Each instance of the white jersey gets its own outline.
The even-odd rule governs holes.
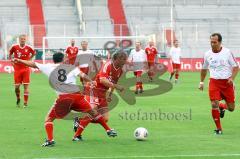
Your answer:
[[[171,47],[169,54],[173,63],[180,64],[181,62],[180,63],[181,52],[181,48],[177,47],[178,48],[174,47]]]
[[[49,79],[51,74],[60,64],[42,64],[35,62],[36,65],[41,72],[48,76]],[[67,84],[71,84],[72,86],[77,84],[78,74],[79,76],[80,72],[79,68],[75,68],[66,75],[66,79],[63,83]],[[65,92],[56,91],[58,95],[59,94],[67,94],[67,92],[63,91]],[[74,92],[74,90],[69,90],[69,92]],[[62,90],[66,89],[66,88],[65,86]],[[57,77],[53,77],[56,78],[56,82],[57,81]],[[62,82],[57,82],[59,83],[60,83]]]
[[[94,55],[93,51],[89,50],[83,51],[84,50],[79,50],[79,53],[78,51],[76,62],[79,62],[79,67],[82,68],[89,67],[89,64],[93,64],[92,63],[95,59],[94,60]]]
[[[142,49],[138,51],[137,52],[134,48],[133,50],[131,50],[128,60],[131,62],[133,62],[135,72],[136,71],[143,71],[144,69],[144,65],[147,61],[147,56],[144,50]]]
[[[210,74],[210,78],[217,79],[227,79],[232,76],[232,69],[233,67],[237,67],[238,65],[233,55],[229,49],[222,47],[222,49],[219,53],[215,53],[210,50],[205,53],[203,67],[201,68],[205,69],[209,69]]]

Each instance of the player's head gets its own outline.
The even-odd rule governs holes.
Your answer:
[[[19,42],[21,46],[24,46],[26,42],[26,36],[27,35],[23,34],[19,36]]]
[[[56,52],[58,53],[54,53],[53,56],[53,62],[55,63],[59,63],[63,62],[64,58],[64,54],[60,52]]]
[[[72,39],[71,39],[70,43],[71,41],[71,46],[74,46],[75,45],[75,41],[76,40]]]
[[[135,47],[138,52],[141,48],[141,43],[142,42],[139,41],[135,42]]]
[[[83,51],[87,50],[88,46],[88,42],[86,41],[82,41],[81,44],[82,50],[85,50]]]
[[[154,46],[154,42],[153,41],[149,41],[149,45],[150,47]]]
[[[124,51],[121,51],[114,53],[112,58],[115,66],[120,67],[122,68],[126,62],[127,60],[127,55]]]
[[[173,43],[174,47],[176,47],[176,49],[179,45],[178,40],[174,40]]]
[[[221,48],[222,38],[222,37],[220,33],[213,33],[210,37],[210,42],[212,49],[217,51]]]

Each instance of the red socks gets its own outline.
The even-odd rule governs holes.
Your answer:
[[[77,137],[81,135],[86,126],[90,123],[92,119],[87,116],[85,117],[80,119],[79,122],[79,126],[76,132],[75,133],[74,137]]]
[[[175,75],[175,79],[178,79],[179,78],[179,74],[177,72]]]
[[[136,82],[136,90],[141,89],[142,90],[143,89],[143,85],[142,82]]]
[[[103,126],[106,131],[111,130],[111,128],[109,127],[104,119],[104,117],[100,114],[98,115],[94,118],[95,121]]]
[[[218,130],[222,130],[221,124],[220,121],[220,116],[219,109],[217,108],[213,108],[212,111],[212,117]]]
[[[46,122],[45,124],[45,128],[47,135],[48,140],[51,141],[53,140],[53,122]]]
[[[79,121],[79,126],[74,136],[75,137],[80,136],[85,128],[89,123],[93,121],[102,125],[106,131],[111,130],[111,128],[107,125],[106,121],[105,121],[103,116],[99,114],[99,115],[96,116],[93,120],[87,116],[88,117],[81,118]]]
[[[219,108],[223,109],[227,109],[227,105],[224,103],[219,102]]]

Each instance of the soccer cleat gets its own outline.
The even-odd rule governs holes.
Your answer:
[[[143,89],[140,89],[139,93],[143,93]]]
[[[216,129],[215,131],[214,129],[214,134],[217,135],[222,135],[223,134],[222,130]]]
[[[110,137],[116,137],[117,136],[117,132],[113,129],[107,131],[107,135]]]
[[[220,112],[220,118],[223,118],[225,113],[225,109],[221,108],[219,108]]]
[[[24,103],[24,107],[22,108],[27,108],[28,104],[26,103]]]
[[[53,147],[55,145],[55,141],[53,139],[52,141],[46,140],[46,142],[42,144],[42,147]]]
[[[20,99],[17,99],[16,106],[19,107],[20,107]]]
[[[136,89],[135,94],[138,94],[138,90],[137,91]]]
[[[75,133],[76,132],[79,126],[79,119],[80,118],[76,117],[74,119],[73,129]]]
[[[81,134],[80,136],[75,137],[71,140],[74,141],[83,141]]]

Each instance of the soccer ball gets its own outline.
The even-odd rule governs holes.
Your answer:
[[[136,140],[141,141],[146,140],[147,136],[148,136],[148,132],[146,128],[140,127],[138,128],[134,131],[134,138],[135,136]]]

